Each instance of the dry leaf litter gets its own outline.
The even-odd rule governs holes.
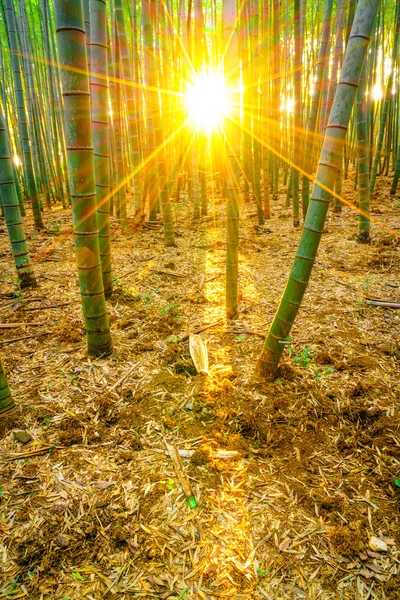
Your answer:
[[[105,360],[87,357],[69,215],[56,210],[44,215],[49,231],[36,233],[28,217],[25,228],[40,288],[15,296],[15,276],[4,225],[1,232],[0,350],[18,408],[0,422],[1,432],[1,566],[0,598],[58,599],[149,598],[162,599],[320,599],[349,598],[379,600],[400,598],[399,491],[394,482],[400,475],[399,397],[400,311],[365,304],[365,297],[400,300],[399,202],[388,195],[389,179],[381,178],[373,215],[391,228],[391,232],[373,225],[371,245],[356,244],[357,215],[348,208],[329,216],[312,280],[275,382],[262,384],[253,380],[254,366],[286,282],[301,232],[293,230],[282,193],[265,228],[257,228],[252,206],[242,205],[240,252],[240,312],[237,321],[227,324],[224,316],[225,202],[211,198],[209,216],[198,223],[190,223],[191,204],[184,195],[175,203],[177,246],[164,248],[161,224],[121,235],[115,220],[112,225],[115,291],[108,303],[115,353]],[[200,334],[208,351],[209,375],[198,374],[189,353],[189,334]],[[191,510],[168,450],[169,443],[179,451],[181,466],[198,505]],[[345,182],[346,198],[356,200],[351,182]]]

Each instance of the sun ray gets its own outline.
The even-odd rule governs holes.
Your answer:
[[[96,210],[103,205],[109,200],[131,180],[139,172],[152,160],[157,156],[159,152],[174,140],[187,126],[188,120],[186,119],[178,129],[177,129],[160,145],[135,168],[122,179],[119,184],[112,189],[107,196],[103,198],[101,203],[96,206]],[[83,223],[78,221],[63,234],[52,244],[43,249],[38,251],[32,259],[32,263],[44,258],[44,257],[51,252],[67,238],[73,231],[77,227]],[[94,213],[90,213],[84,216],[86,220],[88,218]]]
[[[316,177],[308,173],[298,165],[274,148],[264,140],[263,140],[258,136],[231,117],[227,117],[244,131],[250,135],[279,158],[281,159],[308,179],[314,184],[315,183],[332,196],[359,214],[364,216],[372,222],[392,235],[397,237],[400,235],[389,226],[388,226],[372,215],[362,210],[353,203],[346,199],[335,191],[330,189],[321,182],[315,179]]]

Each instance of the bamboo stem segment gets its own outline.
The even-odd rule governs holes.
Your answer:
[[[94,158],[92,137],[89,80],[87,66],[83,12],[81,0],[56,0],[54,4],[58,50],[61,65],[66,67],[61,71],[64,109],[65,136],[73,218],[74,236],[83,312],[85,319],[89,354],[98,355],[108,355],[112,353],[112,343],[105,299],[99,245],[94,167]]]

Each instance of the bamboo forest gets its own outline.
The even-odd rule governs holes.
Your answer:
[[[36,600],[100,600],[104,599],[209,600],[400,600],[400,0],[0,0],[0,598]]]

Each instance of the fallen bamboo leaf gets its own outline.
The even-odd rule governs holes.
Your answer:
[[[291,543],[291,539],[290,538],[286,538],[279,546],[279,551],[284,551],[288,549]]]
[[[386,552],[388,548],[387,543],[375,536],[371,536],[368,543],[371,550],[381,552]]]
[[[113,485],[114,485],[114,482],[112,482],[99,480],[95,482],[96,487],[100,488],[98,489],[104,490]]]
[[[202,289],[204,284],[205,278],[205,274],[203,273],[200,280],[198,288],[198,290],[200,293]]]
[[[208,374],[209,370],[208,365],[208,352],[206,344],[202,337],[198,335],[189,334],[189,351],[195,367],[198,373],[204,374]]]

